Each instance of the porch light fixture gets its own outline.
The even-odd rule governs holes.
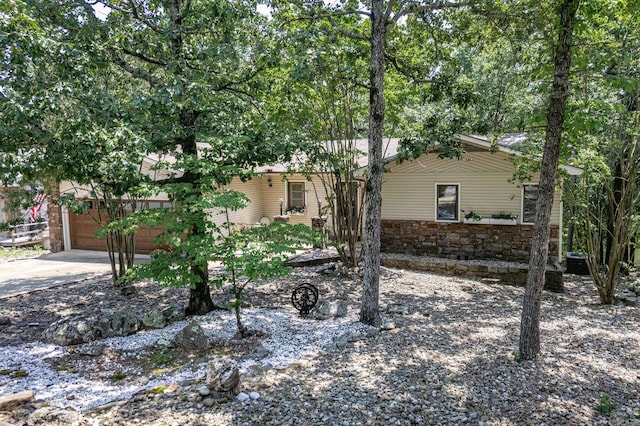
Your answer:
[[[270,176],[267,181],[268,182],[268,186],[271,187],[272,187],[272,181]]]

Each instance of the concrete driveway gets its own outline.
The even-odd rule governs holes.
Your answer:
[[[109,278],[111,272],[107,252],[101,252],[78,250],[70,250],[57,253],[46,254],[39,257],[0,263],[0,299],[20,294],[61,285],[86,279],[102,277]],[[149,256],[136,255],[136,263],[145,261]]]

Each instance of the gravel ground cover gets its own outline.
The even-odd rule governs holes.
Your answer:
[[[49,253],[49,250],[45,250],[38,246],[36,247],[22,247],[14,248],[0,247],[0,263],[7,262],[24,259],[36,257]]]
[[[461,424],[494,425],[640,425],[640,356],[639,307],[601,306],[587,278],[566,275],[566,294],[544,293],[541,319],[543,355],[535,362],[520,362],[516,357],[523,288],[410,271],[383,269],[380,297],[384,324],[379,332],[358,323],[359,277],[353,274],[319,273],[321,267],[296,269],[290,277],[254,284],[243,320],[257,335],[244,341],[234,340],[235,326],[231,312],[217,311],[197,319],[211,341],[210,352],[201,357],[178,353],[160,369],[152,344],[160,338],[171,338],[184,323],[175,323],[163,329],[99,342],[107,348],[99,357],[79,356],[81,346],[68,348],[42,344],[30,333],[28,341],[18,342],[14,336],[0,350],[0,369],[25,369],[27,377],[0,376],[0,396],[24,389],[35,389],[37,403],[0,415],[0,421],[16,424],[140,425],[386,425]],[[99,285],[101,305],[109,302],[108,281],[77,283],[65,293],[40,292],[2,304],[0,315],[38,323],[38,305],[58,300],[57,311],[68,304],[76,311],[96,309],[89,296]],[[201,390],[204,363],[212,357],[232,357],[241,364],[241,390],[249,399],[211,400]],[[322,299],[347,301],[348,316],[324,321],[299,318],[289,302],[291,290],[302,281],[318,285]],[[139,297],[143,299],[159,293],[152,284],[139,285]],[[185,296],[183,289],[170,289],[165,295],[168,305]],[[127,376],[116,382],[108,377],[123,371]],[[153,393],[159,384],[170,386],[165,392]],[[83,298],[81,304],[72,304],[73,297]],[[156,296],[152,304],[162,304]]]

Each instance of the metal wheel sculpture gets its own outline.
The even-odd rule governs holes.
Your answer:
[[[303,283],[295,288],[292,294],[291,300],[294,307],[299,311],[301,316],[306,316],[313,309],[316,304],[318,300],[318,291],[316,287],[309,283]]]

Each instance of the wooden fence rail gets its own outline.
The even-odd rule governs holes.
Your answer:
[[[48,233],[49,229],[47,221],[40,222],[26,223],[14,225],[9,227],[8,238],[0,240],[0,245],[4,247],[9,247],[13,248],[21,246],[40,244],[44,238]]]

